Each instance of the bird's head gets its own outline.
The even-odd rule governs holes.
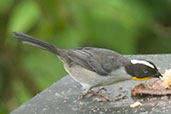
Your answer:
[[[130,63],[125,66],[125,68],[128,74],[131,75],[134,80],[146,80],[152,78],[158,78],[162,77],[162,76],[155,65],[151,62],[146,60],[138,59],[134,59],[130,61]]]

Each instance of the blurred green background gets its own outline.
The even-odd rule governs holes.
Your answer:
[[[0,0],[0,114],[5,114],[10,112],[29,99],[61,78],[66,75],[62,64],[55,55],[39,49],[26,45],[15,39],[12,39],[12,32],[23,32],[54,44],[62,48],[68,49],[86,46],[100,47],[114,50],[119,52],[122,54],[144,54],[167,53],[171,53],[171,0],[93,0]]]

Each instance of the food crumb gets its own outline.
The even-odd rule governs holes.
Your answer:
[[[163,80],[163,84],[165,88],[170,89],[171,89],[171,68],[167,70],[165,70],[165,73],[161,75],[163,75],[164,76],[160,78]]]
[[[136,102],[130,105],[131,108],[136,108],[142,105],[140,102]]]

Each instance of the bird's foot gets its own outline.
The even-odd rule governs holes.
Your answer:
[[[93,100],[100,102],[104,102],[109,101],[109,102],[113,100],[107,95],[108,96],[100,94],[98,93],[99,94],[95,94],[93,95],[97,97]]]
[[[118,101],[126,98],[126,95],[123,95],[123,96],[120,94],[116,96],[113,100],[114,101]]]
[[[83,98],[89,95],[90,94],[94,95],[95,96],[98,94],[103,93],[103,90],[106,94],[107,93],[107,89],[103,87],[101,87],[96,91],[95,91],[91,89],[87,89],[84,93],[85,94],[80,95],[80,98]]]
[[[98,93],[102,92],[103,90],[106,94],[107,93],[107,89],[103,87],[100,87],[97,92]]]
[[[81,99],[89,95],[89,94],[93,94],[95,92],[92,90],[88,90],[88,91],[80,95],[80,97]]]
[[[123,95],[123,96],[120,94],[113,98],[112,99],[108,93],[107,94],[107,89],[106,89],[103,87],[100,88],[96,91],[92,90],[88,90],[88,91],[81,95],[80,96],[81,99],[89,95],[91,95],[97,97],[93,100],[100,102],[106,102],[107,101],[112,102],[121,100],[126,98],[126,95]]]
[[[106,97],[106,94],[104,95],[102,94],[104,90],[104,92],[107,93],[107,89],[106,89],[103,87],[102,87],[98,89],[98,91],[89,90],[83,94],[79,96],[81,97],[79,98],[83,98],[91,94],[92,95],[97,97],[101,99],[96,100],[98,101],[101,102],[104,101],[102,102],[107,101],[111,101],[111,98],[110,100],[108,93]]]
[[[97,98],[96,97],[95,101],[102,102],[106,102],[107,101],[112,102],[121,100],[126,98],[126,95],[121,96],[121,94],[119,94],[119,95],[113,98],[109,97],[111,96],[107,96],[107,97],[102,95],[101,97],[100,95],[101,99]]]

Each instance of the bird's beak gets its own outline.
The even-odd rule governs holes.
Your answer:
[[[158,70],[157,72],[158,73],[154,76],[161,79],[163,76]]]

